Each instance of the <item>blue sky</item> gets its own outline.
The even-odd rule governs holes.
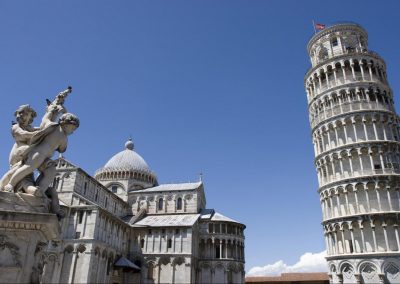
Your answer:
[[[336,1],[332,3],[320,1],[95,1],[0,1],[0,81],[1,85],[0,124],[0,171],[5,173],[12,139],[9,133],[14,110],[21,104],[30,103],[42,116],[46,98],[51,98],[70,84],[74,89],[65,106],[81,118],[81,128],[71,137],[66,158],[91,173],[102,166],[112,155],[123,149],[124,143],[131,134],[137,150],[157,174],[161,183],[197,180],[201,171],[204,175],[208,207],[246,224],[246,269],[280,260],[293,265],[304,252],[319,252],[324,250],[317,182],[303,80],[310,65],[305,45],[313,34],[312,20],[329,25],[338,21],[355,21],[369,31],[369,47],[383,56],[387,63],[389,80],[397,98],[399,88],[400,45],[398,14],[400,6],[397,1]]]

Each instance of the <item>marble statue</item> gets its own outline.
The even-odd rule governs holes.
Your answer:
[[[51,211],[61,217],[61,213],[57,193],[53,188],[49,187],[55,176],[55,163],[51,158],[56,150],[61,153],[66,151],[68,141],[67,136],[73,133],[79,126],[79,119],[73,114],[67,112],[64,106],[65,99],[72,90],[70,86],[68,89],[58,94],[53,102],[47,101],[47,105],[46,112],[41,121],[40,127],[34,127],[31,125],[37,114],[29,105],[23,105],[18,108],[14,114],[17,122],[12,125],[12,135],[15,141],[9,157],[10,169],[0,180],[0,190],[11,192],[16,192],[20,191],[37,196],[42,197],[48,196],[51,200]],[[34,173],[38,169],[39,175],[35,181]]]

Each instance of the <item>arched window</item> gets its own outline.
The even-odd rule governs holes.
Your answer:
[[[167,246],[167,248],[172,248],[172,239],[168,239]]]
[[[338,45],[338,41],[337,37],[333,37],[331,40],[332,46],[337,46]]]
[[[177,200],[177,210],[182,210],[182,198],[179,197]]]
[[[158,210],[163,210],[163,200],[161,197],[158,202]]]
[[[140,242],[140,246],[143,250],[144,246],[145,240],[143,239],[141,239]]]

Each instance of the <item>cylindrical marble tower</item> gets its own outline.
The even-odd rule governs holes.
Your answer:
[[[385,62],[378,54],[368,49],[368,34],[362,27],[353,23],[344,23],[330,26],[315,34],[309,42],[307,47],[312,66],[305,76],[305,86],[307,94],[308,106],[319,184],[319,191],[323,217],[323,226],[327,250],[327,259],[332,283],[400,283],[400,242],[399,237],[400,195],[400,145],[399,120],[394,108],[393,95],[387,79]]]

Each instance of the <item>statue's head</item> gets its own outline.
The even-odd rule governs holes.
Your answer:
[[[79,126],[80,124],[80,122],[77,116],[71,113],[66,113],[62,115],[59,120],[59,123],[65,133],[68,135],[72,134]]]
[[[14,116],[15,116],[18,123],[19,124],[23,126],[26,126],[31,124],[36,116],[37,116],[37,114],[34,109],[30,107],[30,105],[26,104],[28,105],[22,105],[15,111]]]

